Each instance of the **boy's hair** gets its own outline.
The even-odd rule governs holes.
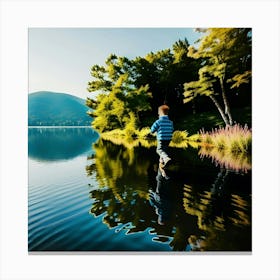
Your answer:
[[[168,115],[169,110],[169,106],[165,105],[162,105],[158,107],[158,111],[159,109],[164,115]]]

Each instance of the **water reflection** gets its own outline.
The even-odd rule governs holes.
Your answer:
[[[126,225],[127,233],[144,230],[147,228],[142,224],[149,218],[148,211],[144,210],[149,207],[147,202],[148,194],[147,188],[148,182],[148,176],[149,160],[147,162],[148,154],[134,153],[134,150],[126,149],[124,147],[115,145],[110,142],[101,140],[94,144],[95,155],[87,158],[92,162],[86,167],[88,176],[94,176],[98,183],[98,188],[94,189],[90,194],[94,201],[90,212],[96,217],[104,213],[103,221],[110,229],[119,225]]]
[[[251,170],[251,159],[250,154],[244,153],[246,152],[240,153],[227,152],[216,147],[202,146],[201,145],[199,152],[199,154],[202,159],[205,158],[210,158],[215,165],[218,166],[238,172],[245,172],[245,173]]]
[[[177,150],[176,164],[164,172],[158,167],[158,158],[154,150],[138,146],[130,149],[120,145],[116,145],[109,141],[100,139],[93,146],[95,153],[88,157],[87,174],[98,182],[90,193],[92,201],[91,214],[96,217],[101,216],[105,225],[117,232],[123,231],[127,234],[148,231],[153,241],[168,244],[171,250],[179,251],[190,250],[251,250],[251,233],[250,192],[250,173],[241,177],[225,168],[218,169],[206,162],[199,160],[188,151],[182,150]],[[240,193],[240,188],[247,189],[244,194]],[[209,178],[213,178],[212,183]]]
[[[157,184],[156,189],[155,191],[151,190],[150,193],[150,204],[155,208],[155,212],[158,216],[157,220],[159,225],[164,225],[170,221],[174,212],[174,205],[175,203],[172,198],[173,198],[173,193],[171,183],[171,178],[168,174],[168,172],[159,166],[156,178]]]
[[[232,193],[227,187],[227,181],[230,173],[229,170],[221,168],[216,179],[209,190],[198,192],[191,186],[187,185],[184,186],[184,197],[183,202],[186,213],[197,217],[197,224],[199,229],[203,231],[207,238],[199,238],[195,235],[191,235],[188,240],[189,244],[190,245],[193,240],[203,240],[202,246],[194,246],[195,250],[205,250],[205,249],[213,251],[220,250],[251,250],[251,214],[250,197],[243,198],[239,195]],[[244,238],[239,238],[240,242],[233,239],[240,235]],[[187,246],[188,250],[192,246]],[[247,242],[243,243],[245,239]]]
[[[30,158],[35,159],[41,161],[52,161],[67,160],[75,158],[79,155],[91,150],[92,141],[93,142],[97,140],[99,136],[95,131],[90,128],[28,128],[28,154]]]

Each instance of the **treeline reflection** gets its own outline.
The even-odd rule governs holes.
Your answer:
[[[250,195],[246,199],[239,195],[231,192],[227,188],[227,182],[229,171],[225,169],[221,169],[210,189],[198,192],[194,187],[188,185],[184,185],[184,194],[183,203],[186,213],[197,217],[197,225],[199,229],[203,231],[207,238],[203,240],[203,248],[211,251],[220,250],[224,250],[225,246],[229,250],[242,250],[246,247],[246,250],[251,250],[251,202]],[[240,235],[248,238],[238,238],[240,242],[236,244],[235,238]],[[248,244],[241,242],[246,239]]]
[[[96,217],[102,215],[103,223],[117,232],[123,230],[127,234],[146,231],[152,236],[154,242],[167,243],[174,251],[183,251],[187,248],[194,250],[220,251],[236,250],[247,251],[251,250],[251,208],[250,185],[250,175],[246,174],[246,180],[224,168],[213,168],[206,169],[205,162],[201,161],[196,152],[196,158],[183,159],[182,155],[171,168],[164,173],[158,168],[157,157],[154,150],[139,146],[129,149],[121,145],[116,145],[109,141],[100,139],[93,146],[94,154],[88,158],[88,163],[86,167],[87,175],[94,178],[93,190],[89,193],[92,200],[91,214]],[[205,178],[215,178],[211,181],[201,183],[201,174],[207,170],[211,171],[211,176],[206,174]],[[189,246],[194,238],[204,241],[197,245]],[[189,170],[191,162],[196,162],[195,169]],[[240,192],[241,186],[245,182],[244,190]],[[235,183],[237,187],[235,192]]]
[[[71,127],[65,128],[55,127],[51,128],[45,127],[36,127],[28,129],[28,156],[33,159],[40,161],[58,161],[69,160],[79,156],[84,153],[86,153],[91,150],[91,145],[93,141],[97,141],[99,137],[98,133],[91,128],[80,128],[76,127],[72,128]]]

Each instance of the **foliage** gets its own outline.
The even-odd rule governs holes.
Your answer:
[[[188,131],[174,131],[174,132],[172,136],[172,142],[175,144],[180,144],[182,142],[187,140],[188,133],[186,132]]]
[[[232,82],[233,83],[231,87],[231,89],[236,88],[237,88],[241,85],[245,83],[249,83],[251,76],[251,71],[246,71],[242,74],[236,74],[233,78],[228,80],[228,82]]]
[[[170,145],[171,147],[180,148],[188,148],[186,147],[191,146],[194,148],[198,148],[198,144],[199,136],[196,134],[189,136],[187,131],[181,131],[178,130],[174,131]]]
[[[173,110],[174,118],[185,111],[183,101],[183,83],[190,80],[194,79],[200,63],[194,59],[187,56],[189,44],[187,39],[175,42],[172,48],[149,53],[142,57],[137,57],[134,59],[130,59],[112,54],[105,60],[105,66],[93,65],[91,69],[92,80],[88,84],[88,91],[94,93],[94,98],[87,98],[86,104],[92,110],[87,113],[94,118],[93,127],[100,132],[107,131],[120,128],[123,129],[130,123],[131,127],[132,118],[136,117],[135,126],[136,129],[150,125],[151,118],[157,115],[157,107],[167,102],[171,108],[177,108]],[[130,128],[128,131],[132,132]],[[134,117],[130,114],[133,113]]]
[[[150,97],[150,93],[148,91],[148,86],[142,86],[138,89],[132,89],[128,92],[124,92],[122,84],[128,79],[126,75],[120,75],[116,83],[112,88],[111,92],[107,93],[102,93],[98,94],[95,101],[88,99],[87,104],[95,109],[93,115],[95,116],[95,120],[93,122],[93,127],[100,132],[113,130],[119,128],[124,129],[127,125],[127,133],[133,133],[133,131],[136,127],[139,119],[135,117],[138,116],[139,112],[149,110],[150,108],[148,101]]]
[[[137,135],[139,139],[145,139],[149,136],[150,132],[150,127],[145,127],[141,129],[142,130],[137,131]]]
[[[189,47],[188,55],[193,58],[203,60],[201,67],[198,72],[199,76],[199,80],[186,83],[184,85],[184,95],[185,97],[184,102],[186,103],[191,101],[199,95],[208,96],[214,103],[222,117],[226,125],[232,125],[233,121],[230,110],[228,99],[229,94],[226,87],[226,83],[232,83],[231,89],[240,87],[243,83],[249,83],[249,79],[251,75],[251,29],[245,28],[210,28],[205,30],[206,34],[200,41],[200,46],[196,49],[192,46]],[[217,98],[219,95],[223,103],[223,107]]]

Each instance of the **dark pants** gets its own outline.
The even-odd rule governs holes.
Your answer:
[[[157,144],[157,148],[156,151],[159,155],[160,157],[160,161],[165,163],[167,158],[169,158],[168,152],[169,154],[169,146],[170,140],[158,140]]]

